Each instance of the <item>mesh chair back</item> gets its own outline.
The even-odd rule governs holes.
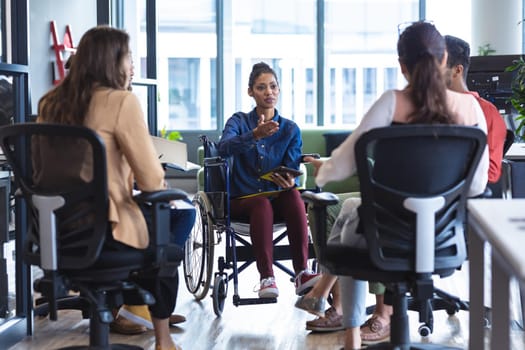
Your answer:
[[[506,131],[506,135],[504,143],[503,152],[503,156],[505,155],[515,141],[515,135],[514,131],[507,129]]]
[[[436,270],[460,266],[467,256],[463,229],[465,216],[465,206],[469,187],[486,142],[485,134],[479,128],[453,125],[406,125],[373,129],[360,137],[355,146],[355,153],[361,190],[362,204],[359,213],[373,263],[382,270],[413,271],[415,266],[415,248],[416,214],[404,208],[403,203],[407,197],[420,198],[442,196],[445,200],[445,205],[435,215],[435,255],[434,266]]]
[[[0,144],[10,166],[14,172],[16,185],[24,197],[28,210],[29,227],[24,246],[24,258],[29,264],[40,265],[40,243],[38,212],[32,201],[32,195],[59,196],[64,197],[65,205],[55,211],[57,229],[58,269],[82,269],[90,266],[97,260],[108,233],[108,198],[105,148],[102,139],[93,131],[84,127],[37,123],[27,123],[8,126],[0,128]]]

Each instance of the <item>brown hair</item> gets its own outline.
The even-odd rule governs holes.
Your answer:
[[[84,121],[95,87],[106,87],[123,90],[127,89],[127,78],[126,73],[122,67],[122,61],[129,52],[129,35],[124,31],[106,26],[97,26],[87,31],[82,37],[78,45],[73,63],[69,72],[61,83],[42,97],[38,105],[38,113],[42,121],[74,125],[83,125]]]
[[[440,66],[446,51],[445,41],[433,24],[421,21],[414,23],[403,31],[399,37],[397,49],[398,51],[399,61],[405,65],[410,76],[409,89],[410,96],[415,107],[415,111],[409,116],[409,123],[418,123],[431,124],[436,123],[449,124],[453,122],[450,116],[446,101],[446,84]]]

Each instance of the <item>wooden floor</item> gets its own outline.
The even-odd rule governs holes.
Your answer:
[[[214,315],[211,298],[198,302],[187,292],[184,282],[181,283],[176,313],[184,314],[188,320],[179,327],[172,327],[173,339],[186,350],[288,350],[292,349],[311,350],[315,349],[340,350],[343,343],[343,332],[325,333],[312,333],[305,330],[305,322],[314,317],[293,307],[296,298],[292,284],[287,276],[278,272],[276,276],[281,296],[276,304],[245,306],[235,307],[232,302],[233,282],[228,284],[229,289],[223,315],[219,318]],[[82,320],[79,311],[59,311],[59,321],[52,322],[44,318],[36,319],[34,335],[13,346],[8,350],[47,349],[54,349],[65,346],[88,344],[88,320]],[[418,325],[416,313],[410,311],[411,335],[412,341],[446,344],[464,349],[468,349],[468,312],[462,312],[450,317],[443,311],[434,312],[435,322],[434,332],[430,337],[422,338],[417,333]],[[439,286],[463,298],[468,297],[467,267],[447,279],[438,282]],[[126,336],[111,334],[111,341],[138,345],[150,350],[154,350],[154,339],[152,330],[142,335]],[[241,297],[256,297],[252,287],[256,284],[257,274],[251,267],[241,273]],[[512,350],[525,349],[525,342],[523,332],[519,330],[512,330]],[[489,336],[481,335],[473,335],[478,337],[484,336],[487,342]]]

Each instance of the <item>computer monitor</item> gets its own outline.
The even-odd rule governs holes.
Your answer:
[[[505,72],[506,68],[512,65],[514,60],[519,59],[520,55],[490,55],[488,56],[472,56],[469,71],[467,77],[467,85],[469,90],[478,92],[480,96],[492,102],[498,109],[504,118],[508,129],[515,130],[516,126],[515,117],[518,115],[509,100],[512,94],[511,85],[515,72]]]

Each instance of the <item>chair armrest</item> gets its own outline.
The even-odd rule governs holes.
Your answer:
[[[188,198],[188,194],[182,190],[176,189],[164,189],[159,191],[147,192],[142,192],[134,196],[133,199],[138,203],[147,203],[168,202],[172,200],[177,200],[184,199]]]
[[[175,261],[173,256],[182,256],[182,248],[170,243],[170,206],[169,201],[174,200],[187,199],[188,195],[184,191],[177,189],[166,189],[164,190],[149,192],[142,192],[133,197],[137,203],[150,203],[152,212],[150,238],[150,245],[148,249],[154,254],[154,265],[159,269],[158,276],[174,276],[180,263],[180,257],[175,257]]]
[[[311,204],[315,207],[325,207],[339,203],[339,198],[334,193],[328,192],[320,192],[304,191],[302,194],[303,201],[309,204]]]
[[[302,154],[301,157],[301,163],[305,163],[307,162],[303,159],[306,157],[311,157],[315,159],[320,159],[321,157],[319,153],[309,153],[307,154]]]
[[[226,160],[223,158],[219,156],[215,157],[210,157],[204,158],[203,162],[204,166],[215,166],[223,164]]]
[[[321,192],[303,191],[301,195],[304,202],[308,204],[310,208],[309,213],[313,215],[313,217],[309,217],[311,227],[312,237],[316,254],[320,260],[323,260],[326,248],[328,235],[327,228],[327,206],[338,204],[339,199],[335,194],[328,192]]]

